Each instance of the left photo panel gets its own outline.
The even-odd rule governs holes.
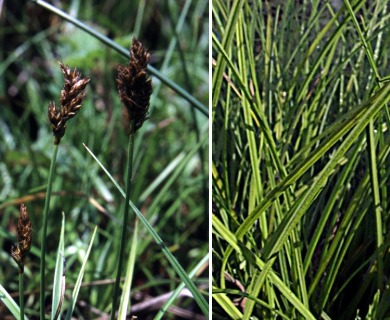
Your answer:
[[[0,319],[209,319],[209,47],[209,1],[99,1],[26,1],[0,1],[0,39],[3,49],[0,54],[0,250]]]

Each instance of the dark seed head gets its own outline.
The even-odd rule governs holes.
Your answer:
[[[130,59],[128,67],[126,67],[119,65],[117,69],[118,72],[116,81],[118,89],[119,96],[128,113],[130,121],[134,120],[135,125],[134,128],[134,132],[140,128],[148,117],[149,113],[149,102],[152,91],[152,81],[147,77],[146,68],[150,59],[150,55],[146,48],[144,48],[141,42],[133,38],[130,50]]]
[[[72,73],[69,67],[61,63],[59,64],[64,77],[64,86],[60,94],[60,99],[61,107],[57,108],[54,102],[49,102],[48,115],[49,120],[55,139],[55,144],[59,144],[61,139],[65,133],[66,126],[66,122],[77,114],[81,107],[85,94],[85,89],[90,80],[89,78],[81,78],[81,75],[75,68]]]
[[[18,265],[19,269],[19,273],[23,273],[24,269],[24,260],[26,256],[30,250],[32,241],[32,226],[26,206],[23,204],[20,205],[20,215],[18,221],[17,228],[17,232],[18,246],[12,246],[11,255],[15,261]]]

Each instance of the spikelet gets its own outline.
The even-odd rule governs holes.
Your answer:
[[[116,81],[118,90],[119,96],[128,113],[130,122],[133,119],[135,124],[134,132],[140,128],[148,117],[149,111],[149,102],[152,91],[152,81],[147,77],[146,68],[150,59],[150,55],[147,49],[143,47],[142,43],[133,37],[132,41],[132,45],[130,49],[130,59],[128,67],[126,67],[119,65],[117,69],[118,72]]]
[[[20,206],[20,216],[18,220],[17,229],[17,236],[18,242],[17,246],[12,246],[11,255],[15,261],[18,265],[20,274],[24,272],[24,260],[26,256],[30,250],[32,241],[32,226],[26,206],[22,203]]]
[[[60,108],[56,107],[55,102],[49,102],[48,112],[48,116],[55,140],[54,144],[59,144],[62,137],[64,136],[66,127],[66,122],[77,114],[82,105],[82,102],[85,96],[85,89],[90,80],[89,78],[81,78],[81,75],[75,68],[72,73],[69,67],[59,62],[62,73],[64,76],[64,85],[60,95]]]

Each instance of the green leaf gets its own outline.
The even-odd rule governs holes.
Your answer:
[[[60,316],[62,304],[64,297],[65,283],[64,266],[65,262],[64,255],[64,236],[65,220],[65,216],[62,212],[62,221],[60,235],[60,239],[57,254],[55,271],[53,285],[52,305],[51,318],[52,320],[56,320]]]
[[[196,302],[201,309],[205,316],[208,316],[209,310],[208,311],[209,306],[205,299],[199,290],[195,285],[183,268],[172,253],[171,253],[166,245],[158,234],[149,222],[145,217],[133,203],[129,201],[130,205],[142,223],[148,231],[152,236],[161,249],[162,252],[166,257],[176,272],[186,285],[193,295]],[[107,175],[121,193],[123,197],[125,197],[125,193],[109,172],[103,165],[99,160],[88,147],[84,143],[84,146],[90,154],[95,160]],[[204,143],[204,139],[196,145],[200,147]],[[194,150],[198,150],[198,147],[195,147]]]
[[[162,318],[168,309],[173,303],[185,286],[185,282],[181,282],[179,286],[175,289],[170,297],[164,304],[159,311],[154,320],[158,320]],[[206,264],[208,264],[209,259],[209,255],[207,253],[207,255],[203,257],[201,261],[193,268],[189,274],[189,278],[193,278],[200,269]]]
[[[127,311],[130,305],[130,295],[133,275],[136,258],[138,239],[138,230],[139,220],[135,218],[135,223],[133,233],[130,252],[127,265],[126,271],[125,282],[123,288],[119,309],[118,314],[118,319],[125,320],[127,316]]]
[[[20,311],[19,307],[9,294],[1,284],[0,285],[0,302],[1,302],[5,305],[15,318],[16,319],[20,319]],[[28,317],[25,315],[24,319],[27,320],[28,320]]]
[[[85,267],[89,257],[94,239],[96,234],[97,228],[97,226],[95,226],[89,245],[82,264],[79,274],[72,293],[72,297],[70,303],[70,305],[67,312],[66,317],[67,320],[71,319],[72,314],[75,307],[75,306],[82,282],[83,277],[85,272]]]
[[[230,319],[237,320],[242,319],[243,315],[237,308],[233,303],[227,296],[226,294],[222,293],[213,293],[213,298],[225,312],[229,315]],[[213,288],[213,290],[218,288]]]

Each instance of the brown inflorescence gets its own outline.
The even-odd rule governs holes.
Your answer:
[[[24,273],[24,261],[25,257],[30,250],[32,241],[32,226],[26,206],[22,203],[20,206],[20,216],[18,220],[17,228],[17,232],[18,246],[12,246],[11,253],[12,257],[18,265],[19,269],[19,273]]]
[[[116,81],[120,98],[128,113],[130,121],[134,120],[134,132],[140,128],[148,117],[149,106],[149,102],[152,91],[152,84],[151,79],[147,77],[146,68],[150,59],[150,55],[147,49],[143,47],[142,43],[135,38],[132,38],[132,45],[130,49],[130,59],[128,67],[126,67],[119,65],[117,69],[118,73]]]
[[[64,77],[64,86],[61,91],[60,100],[61,108],[56,108],[55,102],[50,102],[48,109],[48,116],[55,140],[54,144],[59,144],[62,137],[64,136],[66,127],[66,122],[71,118],[75,116],[82,106],[82,102],[85,96],[85,89],[90,80],[89,78],[81,78],[81,75],[75,68],[72,73],[69,67],[61,63],[59,64]]]

